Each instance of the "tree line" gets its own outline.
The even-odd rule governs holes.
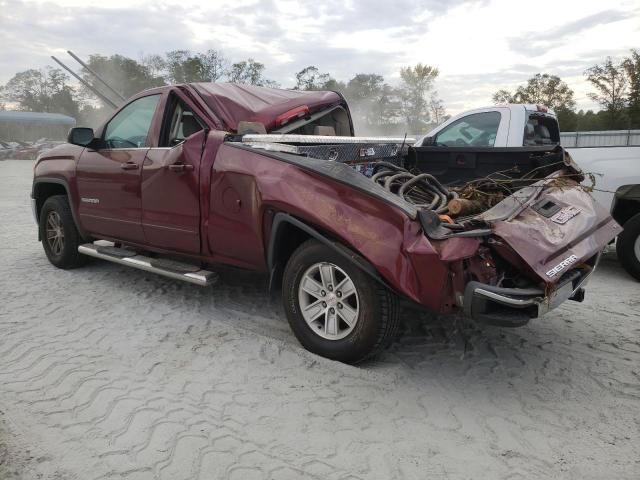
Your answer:
[[[389,85],[381,74],[369,73],[358,74],[347,81],[340,81],[321,71],[315,66],[307,66],[295,74],[295,84],[285,87],[302,90],[334,90],[342,93],[349,102],[359,134],[391,134],[405,132],[421,132],[441,122],[446,116],[443,103],[432,86],[439,73],[437,69],[429,65],[417,64],[400,70],[401,83],[397,86]],[[187,50],[174,50],[161,55],[148,55],[136,60],[117,54],[109,56],[94,54],[89,56],[87,65],[125,98],[145,89],[164,85],[195,82],[215,82],[224,81],[270,87],[282,87],[266,76],[265,65],[251,58],[232,63],[221,51],[211,49],[204,52],[194,52]],[[96,125],[109,116],[112,109],[89,88],[72,86],[69,75],[57,68],[48,67],[44,69],[31,69],[17,73],[0,89],[0,97],[3,102],[17,106],[20,110],[62,113],[77,118],[80,124]],[[88,70],[82,69],[80,75],[103,95],[119,103],[112,92],[94,79]]]
[[[580,131],[634,129],[640,129],[640,50],[632,49],[629,56],[615,62],[611,57],[607,57],[603,63],[595,65],[585,70],[584,76],[593,89],[588,94],[589,98],[601,107],[600,111],[586,110],[575,111],[576,104],[573,90],[563,81],[558,76],[538,73],[514,91],[499,90],[492,97],[494,103],[520,103],[543,104],[553,109],[558,116],[562,131]]]
[[[433,87],[440,72],[434,66],[419,64],[400,68],[398,85],[390,85],[381,74],[361,73],[346,81],[336,79],[312,64],[295,73],[295,84],[284,87],[302,90],[332,90],[340,92],[349,102],[358,134],[383,134],[422,133],[448,118],[443,101]],[[543,103],[556,111],[563,131],[640,128],[640,51],[633,49],[629,56],[617,62],[608,57],[605,61],[586,70],[584,74],[593,89],[588,96],[601,107],[600,112],[577,110],[573,90],[556,75],[538,73],[514,91],[500,90],[491,97],[495,103]],[[267,77],[265,65],[252,58],[233,62],[218,50],[203,51],[173,50],[161,55],[146,55],[137,60],[118,54],[109,56],[94,54],[89,56],[88,67],[102,77],[125,98],[147,88],[179,83],[227,81],[261,86],[282,87]],[[9,103],[21,110],[63,113],[77,118],[80,124],[96,126],[111,113],[111,108],[88,88],[74,86],[65,72],[57,68],[48,67],[44,69],[31,69],[16,73],[0,90],[0,109]],[[112,92],[94,79],[88,70],[82,69],[81,76],[107,97],[117,101]]]

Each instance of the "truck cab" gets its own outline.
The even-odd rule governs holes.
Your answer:
[[[560,132],[557,118],[554,112],[543,105],[523,104],[509,104],[482,108],[466,111],[451,118],[431,131],[416,142],[416,146],[477,147],[515,147],[550,145],[560,144]]]

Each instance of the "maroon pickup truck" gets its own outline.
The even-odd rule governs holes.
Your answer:
[[[583,175],[563,150],[552,146],[509,149],[464,149],[409,146],[409,139],[355,137],[347,102],[338,93],[291,91],[241,85],[198,83],[149,89],[132,98],[99,129],[73,128],[67,142],[40,155],[34,170],[32,204],[45,254],[54,266],[65,269],[81,266],[88,255],[204,286],[216,282],[215,265],[227,265],[269,274],[272,287],[280,288],[289,324],[302,345],[315,353],[346,362],[356,362],[375,354],[391,341],[397,328],[400,298],[439,313],[462,313],[475,320],[505,326],[521,326],[568,299],[582,301],[585,281],[595,268],[600,252],[621,230],[614,220],[594,202],[582,183]]]

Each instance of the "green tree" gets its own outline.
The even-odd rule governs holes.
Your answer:
[[[332,78],[329,78],[322,87],[323,90],[334,91],[341,93],[343,93],[346,89],[346,85],[343,81],[339,81]]]
[[[89,67],[104,79],[109,85],[126,98],[146,89],[163,85],[165,84],[164,79],[160,76],[153,75],[149,67],[137,61],[118,54],[113,55],[109,57],[97,54],[92,54],[87,63]],[[114,94],[111,92],[99,82],[97,82],[89,72],[84,72],[83,77],[105,96],[114,100],[118,103],[121,103],[120,99],[114,98]],[[86,97],[95,98],[95,94],[90,90],[83,86],[82,90]]]
[[[79,111],[78,124],[82,126],[91,127],[95,129],[104,123],[113,113],[113,109],[110,107],[97,106],[90,103],[84,103]]]
[[[198,57],[202,65],[205,81],[210,82],[216,82],[218,81],[227,74],[230,62],[220,50],[209,49],[206,51],[198,54]]]
[[[558,120],[563,131],[569,131],[574,130],[576,123],[574,91],[556,75],[538,73],[529,79],[525,85],[518,86],[514,93],[504,89],[497,91],[492,98],[495,104],[509,103],[542,104],[554,110],[558,117]]]
[[[566,132],[576,131],[579,127],[578,121],[579,121],[577,113],[573,110],[563,109],[558,109],[556,113],[561,131]]]
[[[514,95],[507,90],[502,89],[494,93],[492,97],[492,101],[496,104],[501,104],[516,103],[514,99]]]
[[[148,55],[144,55],[140,57],[140,63],[147,68],[148,73],[153,77],[158,77],[163,78],[166,74],[166,67],[167,67],[165,59],[162,55],[156,54],[150,54]]]
[[[278,87],[277,82],[264,78],[264,72],[265,68],[264,64],[257,62],[254,59],[250,58],[247,60],[233,63],[228,73],[229,81],[233,83],[246,84],[259,86]]]
[[[449,118],[449,115],[447,115],[446,110],[444,106],[443,100],[439,98],[439,97],[436,91],[430,96],[429,106],[432,123],[436,126],[440,124]]]
[[[386,83],[384,83],[378,93],[372,110],[373,124],[381,126],[376,133],[385,133],[389,131],[400,133],[406,131],[401,124],[402,123],[401,102],[397,89],[394,88]]]
[[[607,112],[608,122],[606,126],[607,129],[614,129],[624,127],[626,122],[625,117],[627,78],[623,63],[614,63],[611,57],[607,57],[603,64],[596,65],[586,70],[584,74],[596,91],[588,94],[589,98],[596,102]]]
[[[568,85],[557,76],[553,75],[538,73],[528,80],[526,85],[519,86],[513,94],[507,90],[500,90],[493,95],[493,101],[496,103],[519,103],[542,104],[554,110],[573,110],[575,107],[574,92]]]
[[[32,69],[16,73],[2,89],[3,101],[17,104],[20,110],[67,114],[74,117],[78,117],[79,105],[75,90],[68,84],[69,78],[61,69],[48,67],[42,70]]]
[[[626,74],[628,83],[627,106],[630,128],[639,129],[640,127],[640,51],[632,48],[630,57],[624,59],[622,64]]]
[[[430,92],[433,88],[433,84],[439,73],[438,69],[431,66],[420,63],[412,67],[405,67],[400,70],[401,84],[399,88],[399,96],[401,103],[401,113],[405,120],[410,133],[416,134],[425,131],[431,125],[431,121],[429,108],[430,96]]]
[[[197,53],[193,53],[188,50],[175,50],[166,53],[164,62],[166,71],[166,79],[169,83],[174,84],[197,82],[216,82],[226,74],[227,70],[228,62],[224,56],[220,51],[210,49],[205,52]]]
[[[580,110],[576,113],[575,122],[575,131],[594,131],[605,130],[608,122],[607,112],[602,110],[595,112],[592,110]],[[562,128],[563,131],[568,131],[568,129]]]
[[[343,93],[348,101],[354,122],[358,130],[373,134],[377,134],[386,127],[398,122],[399,118],[399,102],[395,90],[385,82],[383,75],[373,74],[356,74],[345,86]]]
[[[189,50],[174,50],[166,53],[165,57],[166,71],[166,80],[171,84],[179,84],[191,82],[197,82],[204,81],[204,68],[201,61],[196,55],[192,55]]]
[[[308,66],[296,73],[296,84],[294,87],[295,90],[322,90],[330,79],[330,75],[327,73],[321,73],[317,67],[313,66]]]

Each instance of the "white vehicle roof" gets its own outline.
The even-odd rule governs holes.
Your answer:
[[[455,116],[454,118],[459,118],[465,116],[469,114],[482,112],[491,110],[499,107],[513,109],[523,109],[531,111],[539,111],[549,115],[556,116],[555,111],[543,105],[539,104],[522,104],[504,103],[481,107],[475,109],[467,110]]]

